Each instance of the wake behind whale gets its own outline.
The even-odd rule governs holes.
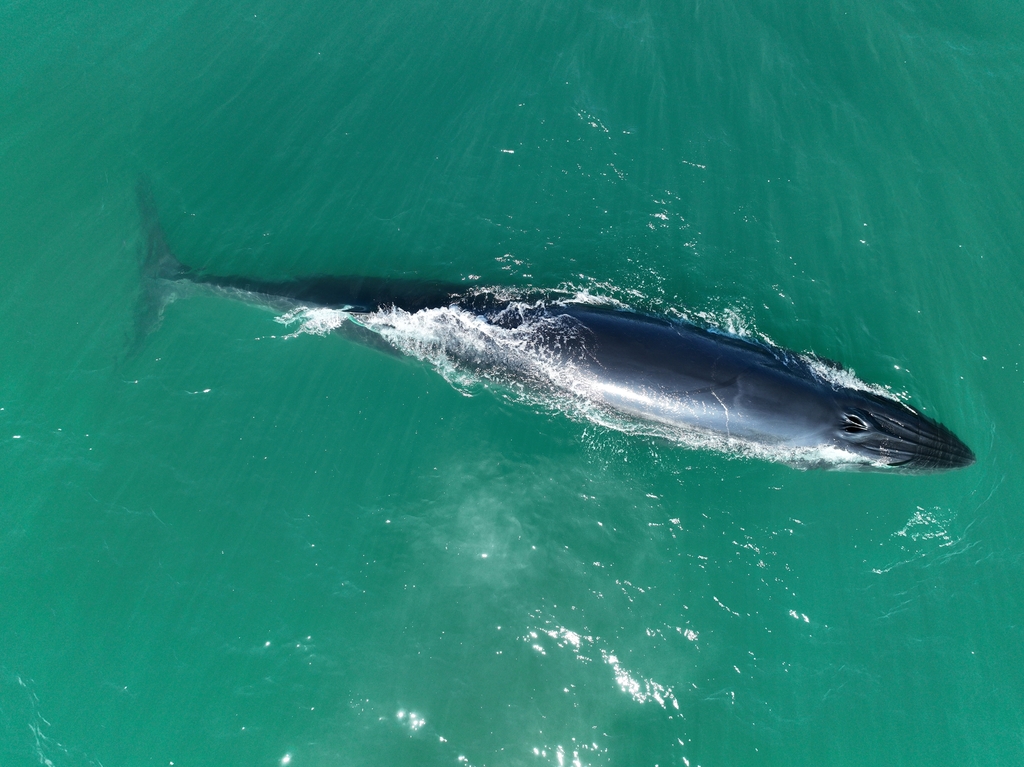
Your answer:
[[[139,321],[152,328],[166,302],[200,290],[270,307],[283,322],[303,321],[299,332],[336,332],[368,344],[427,361],[459,388],[490,380],[520,396],[614,428],[661,436],[689,446],[781,461],[794,466],[920,473],[969,466],[975,454],[947,428],[877,388],[840,375],[813,357],[686,322],[637,312],[618,303],[597,304],[575,297],[493,288],[474,288],[440,283],[365,277],[320,277],[280,281],[265,281],[200,272],[184,266],[168,249],[149,192],[140,184],[139,201],[145,237],[142,270],[145,298]]]

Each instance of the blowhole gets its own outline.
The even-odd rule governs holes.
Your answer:
[[[852,414],[844,414],[844,422],[841,428],[846,432],[852,434],[863,432],[868,430],[868,425],[862,417]]]

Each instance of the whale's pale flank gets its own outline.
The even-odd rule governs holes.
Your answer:
[[[143,332],[155,326],[167,301],[200,289],[267,306],[278,312],[317,317],[332,330],[373,345],[428,360],[454,381],[461,376],[493,382],[592,420],[734,454],[759,456],[797,466],[923,473],[968,466],[976,460],[972,451],[949,429],[880,389],[868,386],[813,357],[686,322],[633,311],[621,305],[554,296],[426,282],[358,277],[322,277],[272,282],[206,273],[183,266],[167,246],[148,187],[143,182],[138,189],[144,239],[141,262],[145,296],[138,321]]]

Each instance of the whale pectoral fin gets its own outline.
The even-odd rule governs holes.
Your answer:
[[[379,334],[353,320],[344,322],[333,331],[338,335],[359,344],[396,357],[406,357],[402,353]]]

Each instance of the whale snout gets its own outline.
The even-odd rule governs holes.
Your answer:
[[[901,470],[911,472],[929,472],[968,467],[976,462],[976,457],[973,451],[960,439],[947,428],[935,422],[929,422],[930,429],[918,431],[912,434],[899,436],[900,446],[892,452],[897,459],[889,464]]]
[[[958,438],[953,435],[952,440],[938,447],[930,446],[923,448],[920,445],[911,457],[889,464],[902,471],[918,473],[940,471],[967,467],[975,463],[976,457],[972,450]]]
[[[847,403],[840,428],[844,440],[854,449],[882,464],[902,473],[926,473],[966,467],[975,463],[976,457],[973,451],[948,428],[902,403],[868,394],[858,403]]]

